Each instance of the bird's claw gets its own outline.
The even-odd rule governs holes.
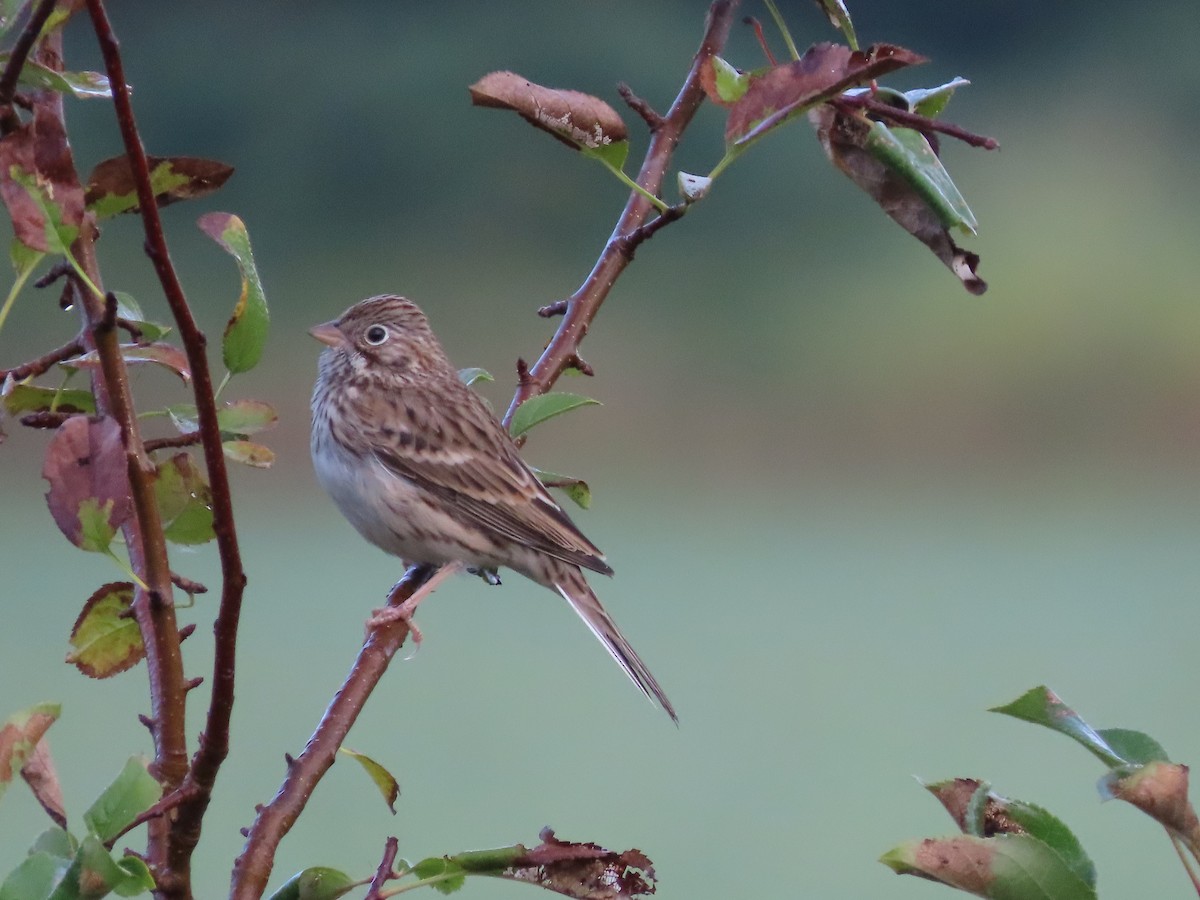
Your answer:
[[[491,586],[501,585],[501,581],[496,568],[476,567],[469,567],[465,570],[470,574],[478,576],[487,584]]]
[[[414,622],[415,605],[409,606],[408,600],[396,606],[387,606],[373,610],[372,614],[366,623],[366,629],[368,633],[376,629],[388,626],[398,621],[403,621],[407,627],[415,645],[419,647],[423,639],[422,632]]]

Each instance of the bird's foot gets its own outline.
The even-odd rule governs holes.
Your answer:
[[[423,639],[422,632],[415,623],[413,618],[418,603],[411,603],[412,598],[394,606],[387,606],[373,610],[372,614],[366,623],[366,629],[368,633],[376,629],[386,627],[398,621],[404,622],[407,627],[415,645],[419,647]]]
[[[465,570],[470,574],[478,576],[487,584],[491,586],[499,585],[502,583],[496,568],[476,567],[469,567]]]

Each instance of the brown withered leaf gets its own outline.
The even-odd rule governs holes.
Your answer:
[[[595,96],[571,90],[559,90],[536,84],[513,72],[497,71],[486,75],[469,88],[473,105],[513,110],[531,124],[575,149],[595,148],[628,139],[627,128],[617,112],[608,104]]]
[[[582,900],[615,900],[627,897],[652,895],[656,892],[655,878],[651,862],[640,850],[632,849],[619,853],[608,850],[594,843],[574,843],[557,839],[552,829],[544,828],[539,836],[543,842],[515,861],[515,865],[506,872],[506,876],[536,884],[551,891]]]
[[[0,796],[4,793],[17,774],[34,754],[47,729],[56,721],[60,713],[60,707],[56,704],[42,703],[16,713],[0,724]]]
[[[810,111],[809,117],[817,131],[819,139],[831,161],[874,200],[894,221],[927,246],[952,272],[970,293],[981,296],[987,289],[987,283],[975,273],[981,260],[978,255],[958,247],[937,214],[904,178],[869,152],[864,145],[870,133],[871,123],[852,115],[843,115],[827,105]]]
[[[106,550],[108,541],[130,513],[131,504],[126,457],[120,428],[114,419],[106,417],[92,421],[83,416],[73,416],[60,426],[48,445],[42,474],[51,484],[46,496],[51,515],[69,541],[84,549],[98,551]]]
[[[72,167],[61,122],[46,116],[39,116],[0,139],[0,197],[10,212],[15,236],[28,247],[43,252],[57,252],[61,250],[47,231],[62,226],[75,230],[81,225],[83,214],[83,194]],[[14,168],[20,177],[32,183],[53,207],[52,215],[59,221],[47,222],[47,206],[34,198],[29,188],[14,178]]]
[[[731,108],[726,126],[725,137],[728,144],[744,145],[756,139],[806,107],[832,98],[850,87],[861,85],[896,69],[925,62],[926,58],[904,48],[888,44],[876,44],[863,51],[854,51],[842,44],[822,43],[810,47],[799,60],[773,67],[761,75],[754,77],[745,93]]]
[[[970,803],[983,784],[980,780],[968,778],[956,778],[950,781],[925,786],[940,802],[962,831],[968,832],[966,819]],[[1007,802],[989,792],[983,808],[983,836],[990,837],[999,834],[1026,834],[1026,829],[1007,814]]]
[[[46,739],[42,738],[37,744],[21,770],[23,778],[44,810],[57,825],[63,829],[67,829],[67,818],[61,785],[56,772]]]
[[[157,205],[164,206],[177,201],[202,197],[219,189],[234,172],[233,167],[216,160],[181,156],[168,158],[149,156],[147,160]],[[138,212],[138,206],[135,185],[128,155],[121,155],[100,162],[91,172],[85,197],[87,205],[97,207],[99,215],[110,215],[122,212]]]

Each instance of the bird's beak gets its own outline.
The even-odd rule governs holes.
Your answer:
[[[346,345],[346,340],[345,336],[338,326],[336,322],[332,321],[315,326],[308,332],[319,341],[331,347],[338,348]]]

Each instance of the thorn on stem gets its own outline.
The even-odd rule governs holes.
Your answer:
[[[200,686],[204,682],[204,678],[201,675],[187,680],[183,685],[185,692],[189,692]]]
[[[156,730],[156,721],[152,718],[144,714],[139,714],[137,718],[139,722],[153,734]]]
[[[558,300],[538,309],[537,314],[541,317],[546,318],[550,318],[557,315],[564,315],[568,308],[568,300]]]
[[[516,362],[516,368],[519,385],[524,386],[529,385],[532,381],[528,365],[523,358],[518,358]]]
[[[179,629],[178,635],[181,642],[185,640],[193,634],[196,627],[196,623],[190,623]]]
[[[294,766],[296,761],[294,757],[289,753],[285,753],[284,756],[286,766],[290,769]]]
[[[245,838],[248,838],[251,830],[247,827],[243,827],[239,829],[240,834]]]
[[[567,361],[567,367],[576,369],[582,374],[586,376],[591,377],[595,375],[594,368],[577,354],[579,353],[572,353]]]
[[[620,82],[617,87],[618,92],[627,105],[641,117],[652,133],[660,129],[665,123],[664,117],[654,110],[648,102],[636,95],[626,83]]]

